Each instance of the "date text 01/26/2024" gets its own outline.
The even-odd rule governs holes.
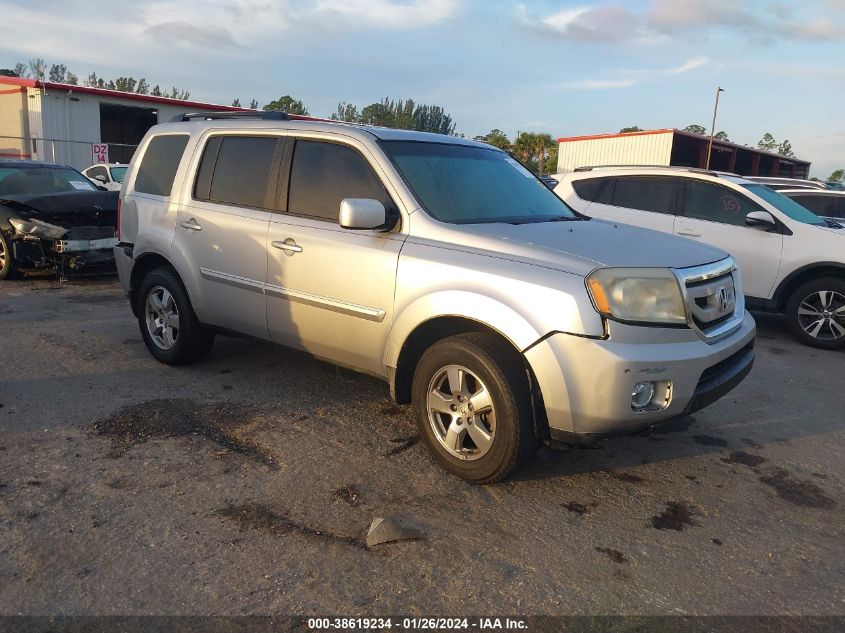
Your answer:
[[[309,618],[307,622],[308,629],[314,631],[347,630],[389,630],[395,628],[401,630],[522,630],[527,629],[527,623],[522,619],[489,617],[471,618],[413,617],[395,618],[391,617],[379,618],[350,617],[348,618]]]

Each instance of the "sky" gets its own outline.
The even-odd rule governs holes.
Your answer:
[[[648,129],[702,125],[709,129],[715,89],[723,87],[716,130],[725,130],[734,142],[753,145],[767,132],[791,142],[796,156],[813,162],[812,175],[823,178],[845,164],[845,0],[618,0],[614,1],[386,0],[173,0],[92,2],[88,0],[0,0],[3,34],[0,40],[0,68],[41,56],[48,64],[63,63],[82,79],[93,71],[103,77],[132,76],[163,85],[188,89],[195,100],[229,104],[236,97],[246,105],[255,97],[261,105],[288,93],[303,101],[313,116],[329,116],[341,100],[363,106],[388,96],[443,106],[466,136],[475,136],[499,127],[512,138],[518,131],[549,132],[554,137],[613,132],[630,125]]]

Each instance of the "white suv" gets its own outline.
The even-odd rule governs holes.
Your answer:
[[[794,201],[766,186],[735,175],[688,168],[632,167],[583,167],[565,175],[554,191],[568,204],[585,215],[657,230],[717,246],[731,254],[740,266],[748,309],[785,313],[792,332],[805,344],[825,349],[837,349],[845,346],[845,232],[840,225],[818,217]]]

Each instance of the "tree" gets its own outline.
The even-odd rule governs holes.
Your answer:
[[[235,98],[232,103],[232,107],[238,107],[238,108],[242,107],[239,98]]]
[[[145,78],[140,78],[136,87],[136,93],[138,94],[145,95],[149,94],[149,85]]]
[[[0,68],[0,76],[14,77],[18,77],[18,76],[13,69],[4,68]]]
[[[777,148],[777,142],[771,134],[767,132],[763,136],[757,144],[758,149],[766,151],[775,151]]]
[[[29,60],[29,68],[32,75],[35,79],[44,82],[46,75],[46,64],[42,58],[37,58]]]
[[[304,115],[309,115],[308,111],[301,100],[297,100],[289,95],[285,95],[276,100],[272,101],[263,107],[263,110],[268,111],[281,111],[289,114]]]
[[[719,131],[714,135],[714,139],[722,141],[729,142],[730,140],[727,133],[724,131]]]
[[[619,133],[624,133],[639,132],[643,131],[642,129],[637,126],[632,126],[630,127],[623,127],[620,131]]]
[[[788,140],[784,140],[783,142],[778,145],[777,150],[778,153],[786,157],[793,157],[795,156],[792,150],[791,144]]]
[[[705,127],[700,125],[692,124],[685,127],[682,131],[700,135],[704,136],[708,134]]]
[[[50,67],[49,74],[49,81],[56,83],[65,83],[67,72],[67,67],[63,64],[54,64]]]
[[[539,133],[533,135],[534,147],[534,156],[537,166],[539,175],[544,175],[546,171],[547,160],[549,152],[553,148],[557,146],[549,133]]]
[[[329,117],[333,120],[348,122],[357,122],[360,117],[356,106],[346,102],[339,102],[336,111]]]
[[[512,146],[512,152],[517,159],[528,169],[536,173],[538,170],[536,161],[534,157],[534,152],[536,145],[536,134],[524,132],[518,133],[517,137]]]
[[[123,92],[127,92],[131,93],[135,92],[135,88],[137,83],[135,79],[131,77],[118,77],[114,82],[116,90]]]
[[[18,62],[20,63],[16,63],[13,70],[16,76],[22,78],[28,78],[30,75],[29,69],[27,64],[22,63]]]
[[[250,103],[250,109],[255,110],[257,110],[259,106],[258,102],[256,99],[252,99]]]
[[[152,89],[150,94],[153,96],[157,96],[158,97],[162,96],[162,93],[159,85],[157,83]]]
[[[830,182],[841,183],[845,180],[845,169],[840,168],[832,172],[830,176],[826,180]]]
[[[358,123],[359,122],[364,124],[387,127],[394,127],[395,118],[385,98],[384,102],[370,104],[362,109]]]
[[[511,147],[511,142],[505,133],[497,128],[492,130],[486,135],[475,137],[475,140],[487,143],[502,150],[509,151]]]
[[[65,81],[66,84],[73,85],[78,85],[78,77],[77,75],[73,73],[68,71]]]

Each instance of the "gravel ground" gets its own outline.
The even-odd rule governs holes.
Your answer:
[[[421,446],[409,409],[393,404],[383,383],[263,343],[220,337],[207,361],[185,369],[160,366],[147,353],[130,310],[113,278],[60,282],[45,278],[0,283],[0,610],[2,614],[590,614],[845,614],[843,354],[801,348],[775,318],[761,319],[755,370],[737,390],[707,409],[646,436],[615,439],[596,449],[542,450],[535,465],[504,484],[482,487],[465,484],[439,470]],[[422,530],[426,538],[367,548],[363,539],[376,516],[393,516]]]

